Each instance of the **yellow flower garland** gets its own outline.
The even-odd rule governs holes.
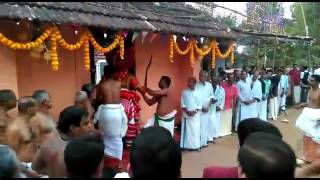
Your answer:
[[[192,47],[193,49],[193,45],[191,41],[190,40],[185,50],[181,50],[178,45],[177,42],[173,41],[175,50],[180,54],[182,55],[186,55],[191,49]]]
[[[172,34],[169,36],[169,59],[172,64],[174,61],[173,55],[174,45],[174,38]]]
[[[109,52],[116,47],[117,44],[119,44],[120,37],[118,34],[114,40],[108,47],[104,48],[99,45],[96,41],[91,33],[89,33],[89,39],[94,48],[103,53],[107,53]]]
[[[212,63],[212,69],[215,69],[216,65],[216,52],[214,47],[216,47],[217,46],[215,41],[213,41],[213,48],[212,46],[211,51],[212,55],[211,53]]]
[[[64,48],[71,51],[74,50],[81,48],[85,40],[86,38],[87,40],[87,32],[83,33],[81,37],[80,38],[79,42],[78,42],[74,44],[70,44],[68,43],[63,39],[61,34],[57,26],[56,28],[55,26],[54,31],[55,35],[57,39],[57,42]]]
[[[85,68],[86,70],[90,70],[90,54],[89,43],[89,39],[87,36],[84,41],[85,41],[84,44],[84,62]]]
[[[216,64],[216,56],[222,58],[226,58],[230,55],[230,60],[233,65],[234,63],[234,44],[232,44],[224,54],[222,54],[215,40],[211,41],[206,49],[202,49],[198,47],[195,39],[191,39],[188,43],[187,47],[185,50],[181,50],[178,45],[177,42],[174,41],[173,34],[170,34],[169,39],[169,58],[170,62],[174,62],[173,58],[174,50],[180,54],[181,55],[186,55],[190,50],[189,59],[192,67],[194,66],[195,56],[194,51],[196,51],[199,55],[204,56],[210,53],[211,51],[212,61],[212,68],[215,68]]]
[[[194,46],[196,51],[199,55],[204,56],[208,54],[210,51],[211,53],[211,50],[214,45],[214,41],[211,41],[209,44],[207,49],[204,49],[204,50],[198,47],[197,43],[194,43]]]
[[[124,36],[123,32],[119,32],[121,33],[118,33],[118,35],[120,39],[119,39],[120,53],[120,57],[123,61],[124,59]]]
[[[39,37],[34,41],[32,42],[26,43],[22,43],[14,42],[6,37],[1,33],[0,34],[0,42],[4,45],[13,49],[28,50],[29,50],[40,45],[41,44],[52,34],[54,28],[50,27]]]
[[[215,48],[216,49],[217,55],[218,57],[223,58],[227,58],[230,54],[231,53],[234,46],[234,44],[230,45],[227,51],[223,54],[221,52],[217,44]]]
[[[40,45],[41,44],[50,37],[51,44],[52,44],[50,56],[51,56],[51,64],[53,71],[58,71],[59,67],[58,55],[57,50],[57,44],[61,45],[64,48],[68,50],[75,50],[80,48],[84,45],[84,61],[86,70],[90,70],[90,56],[89,43],[91,42],[95,49],[103,53],[107,53],[114,49],[119,43],[120,49],[120,55],[121,59],[124,59],[124,36],[123,32],[119,32],[116,37],[113,43],[108,46],[109,47],[104,48],[99,45],[94,38],[90,32],[86,30],[81,36],[79,41],[74,44],[70,44],[65,41],[62,36],[57,26],[53,26],[48,28],[44,33],[33,42],[23,43],[14,42],[6,37],[0,32],[0,42],[4,45],[13,49],[29,50]]]
[[[191,67],[194,67],[195,56],[194,55],[194,48],[195,50],[194,45],[196,43],[194,39],[192,39],[189,44],[191,44],[190,49],[190,61]]]
[[[52,70],[54,71],[58,71],[59,69],[59,64],[57,50],[57,43],[55,34],[52,34],[51,37],[51,60]]]

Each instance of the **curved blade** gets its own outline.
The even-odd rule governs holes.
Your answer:
[[[147,87],[147,83],[148,71],[151,65],[152,61],[152,55],[151,55],[148,65],[147,65],[145,73],[145,77],[144,86]]]

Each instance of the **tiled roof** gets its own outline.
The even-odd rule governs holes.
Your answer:
[[[152,31],[159,32],[171,32],[205,37],[226,38],[236,39],[234,34],[225,32],[226,28],[216,22],[213,17],[203,12],[187,6],[182,2],[0,2],[0,18],[20,19],[29,18],[36,19],[47,22],[66,23],[74,23],[86,26],[104,27],[116,30]]]

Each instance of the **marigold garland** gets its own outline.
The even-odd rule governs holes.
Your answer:
[[[213,49],[212,47],[211,51],[212,65],[212,69],[215,69],[216,65],[216,52],[214,47]],[[214,40],[213,45],[213,47],[217,46],[216,45],[216,43]]]
[[[216,49],[217,55],[218,57],[223,58],[227,58],[230,54],[231,53],[233,48],[234,48],[234,44],[230,45],[227,51],[223,54],[221,52],[217,44],[215,48]]]
[[[169,59],[172,64],[174,61],[173,55],[174,51],[173,53],[174,47],[174,38],[172,34],[170,34],[169,39]]]
[[[196,51],[198,55],[204,56],[210,53],[211,51],[212,61],[212,68],[215,68],[216,64],[216,56],[222,58],[226,58],[230,55],[231,63],[234,64],[234,44],[230,45],[227,51],[223,54],[221,52],[215,40],[210,41],[209,46],[205,49],[203,49],[199,48],[194,38],[189,41],[186,49],[185,50],[181,50],[178,45],[176,41],[174,41],[173,34],[170,34],[169,39],[169,56],[170,62],[174,62],[173,58],[174,50],[180,54],[181,55],[185,55],[189,53],[190,51],[189,58],[192,67],[194,66],[195,56],[194,51]]]
[[[120,54],[120,57],[123,61],[124,59],[124,33],[123,32],[119,32],[118,34],[119,38]]]
[[[86,70],[90,70],[90,54],[89,43],[89,39],[87,36],[84,43],[84,65]]]
[[[51,62],[52,70],[54,71],[58,71],[59,69],[59,64],[57,50],[57,44],[56,35],[53,33],[51,36]]]
[[[4,45],[13,49],[28,50],[29,50],[40,45],[41,44],[52,34],[54,28],[50,27],[39,37],[34,41],[32,42],[26,43],[22,43],[14,42],[6,37],[1,33],[0,34],[0,42]]]
[[[194,45],[191,45],[190,50],[190,59],[191,67],[194,67],[195,56],[194,55]],[[189,44],[193,44],[196,42],[194,41],[196,40],[192,39]]]
[[[230,58],[231,64],[234,64],[235,63],[234,58],[234,45],[231,51],[231,57]]]
[[[71,51],[74,50],[81,48],[85,40],[86,38],[87,40],[87,32],[83,33],[80,38],[79,42],[78,42],[74,44],[70,44],[68,43],[63,39],[61,34],[57,26],[56,28],[55,26],[54,31],[55,35],[57,39],[57,42],[64,48]]]
[[[204,49],[199,48],[197,44],[198,43],[194,43],[194,46],[196,51],[199,55],[204,56],[211,52],[211,50],[214,45],[214,41],[211,41],[208,46],[208,48]]]
[[[96,41],[90,32],[87,30],[82,34],[78,42],[71,44],[67,43],[63,38],[57,26],[53,26],[48,28],[45,32],[34,41],[33,42],[23,43],[15,42],[11,40],[6,37],[0,32],[0,42],[4,45],[13,49],[29,50],[38,46],[50,37],[51,44],[52,44],[50,56],[51,58],[51,64],[53,71],[58,71],[59,67],[58,55],[57,50],[57,44],[70,51],[74,50],[79,49],[84,45],[84,62],[86,70],[90,70],[90,60],[89,43],[91,42],[95,49],[103,53],[107,53],[114,49],[119,43],[120,49],[120,55],[121,59],[124,59],[124,32],[119,32],[114,40],[114,42],[105,48],[101,47]]]
[[[99,45],[96,41],[91,33],[89,33],[89,39],[94,48],[103,53],[107,53],[109,52],[116,47],[116,46],[119,42],[120,37],[118,34],[114,40],[108,47],[104,48]]]
[[[185,50],[181,50],[178,45],[177,42],[173,41],[175,50],[180,54],[182,55],[186,55],[191,49],[192,47],[193,49],[193,42],[189,41],[189,42]]]

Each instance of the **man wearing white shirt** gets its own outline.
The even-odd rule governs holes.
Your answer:
[[[238,113],[239,120],[240,122],[243,120],[250,118],[257,118],[258,116],[258,111],[256,103],[257,101],[253,95],[252,93],[251,84],[250,85],[247,81],[246,83],[247,72],[246,71],[242,71],[241,75],[241,79],[237,84],[238,89],[239,93],[239,101],[240,105]],[[260,91],[261,89],[261,83],[260,85]]]
[[[200,127],[201,133],[200,138],[202,147],[206,147],[209,140],[210,141],[211,140],[209,136],[210,135],[209,130],[210,132],[210,119],[209,108],[210,104],[214,101],[214,95],[212,85],[208,82],[207,81],[208,77],[208,73],[205,71],[200,71],[199,76],[199,81],[196,86],[197,93],[201,103],[202,108],[200,114]]]
[[[202,108],[202,106],[196,93],[195,87],[196,85],[196,80],[193,76],[188,79],[187,85],[187,89],[183,90],[181,98],[181,107],[183,112],[182,117],[181,132],[181,136],[180,145],[181,149],[192,150],[198,150],[201,148],[200,137],[200,112],[199,112]]]
[[[318,65],[318,67],[314,72],[313,74],[318,75],[320,75],[320,65]]]
[[[221,112],[223,111],[225,102],[225,93],[224,89],[221,84],[222,83],[222,79],[219,77],[213,77],[212,81],[213,91],[214,89],[214,94],[217,99],[217,101],[215,104],[211,105],[209,112],[210,114],[210,121],[212,124],[211,137],[216,138],[220,137],[219,136],[219,133],[221,129]]]
[[[258,117],[259,105],[258,103],[262,100],[262,86],[261,81],[257,80],[259,79],[259,73],[260,72],[257,71],[253,72],[252,82],[251,85],[251,89],[252,97],[255,101],[256,102],[252,103],[252,106],[254,106],[252,110],[256,115],[254,116]]]

